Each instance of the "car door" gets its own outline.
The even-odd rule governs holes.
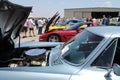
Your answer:
[[[104,69],[103,74],[104,74],[104,78],[106,78],[102,80],[119,80],[120,78],[119,76],[115,75],[113,71],[112,70],[113,63],[114,65],[116,63],[120,65],[120,56],[119,51],[120,53],[120,47],[119,49],[120,45],[120,39],[114,39],[114,40],[110,42],[110,43],[102,52],[94,61],[91,65],[91,67],[94,67]],[[101,72],[103,71],[98,71]]]
[[[120,53],[119,55],[117,51],[118,49],[119,44],[120,46],[119,42],[120,44],[120,40],[116,39],[111,42],[110,43],[99,56],[97,56],[95,60],[91,63],[90,62],[90,66],[86,66],[78,73],[81,75],[72,75],[71,79],[69,80],[89,80],[87,79],[94,80],[120,80],[120,76],[115,75],[112,69],[113,64],[115,63],[119,64],[120,62],[117,58],[119,57],[120,60]]]
[[[69,77],[71,76],[67,75],[61,74],[57,74],[53,73],[55,74],[49,73],[40,73],[36,72],[38,73],[32,72],[24,72],[18,71],[20,72],[16,71],[0,71],[0,76],[1,74],[0,80],[69,80],[68,76]]]

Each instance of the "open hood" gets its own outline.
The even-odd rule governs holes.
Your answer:
[[[51,25],[55,25],[57,21],[58,21],[60,17],[58,12],[56,12],[53,16],[52,18],[51,16],[51,18],[47,24],[45,28],[45,32],[48,32],[48,30],[50,26]]]
[[[3,50],[7,50],[7,48],[15,47],[13,46],[14,44],[13,39],[17,38],[18,37],[23,25],[24,25],[25,22],[28,16],[31,11],[32,7],[26,7],[12,3],[7,0],[0,0],[0,51]]]

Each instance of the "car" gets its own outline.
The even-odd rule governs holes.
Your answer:
[[[79,26],[88,25],[88,26],[93,23],[89,22],[80,22],[78,23],[74,23],[76,24],[72,25],[69,27],[63,30],[57,30],[50,32],[49,31],[44,33],[39,36],[39,41],[42,42],[66,42],[72,38],[74,36],[79,33],[84,29]]]
[[[76,19],[72,19],[64,22],[59,22],[54,25],[50,26],[48,30],[49,31],[57,30],[61,30],[65,29],[74,24],[77,23],[84,22],[82,20]],[[85,28],[88,26],[85,25],[81,27]]]
[[[86,28],[80,33],[75,36],[69,41],[67,43],[49,42],[33,42],[21,43],[14,45],[13,39],[15,39],[13,35],[11,35],[11,33],[15,35],[14,30],[15,29],[17,28],[12,25],[13,21],[15,22],[17,21],[13,19],[17,17],[23,15],[27,16],[29,12],[32,9],[13,4],[12,4],[7,1],[1,3],[5,5],[1,5],[3,8],[0,7],[0,13],[8,13],[7,16],[10,16],[11,10],[17,12],[21,13],[21,15],[16,14],[12,14],[11,18],[13,18],[12,23],[10,19],[9,27],[10,25],[12,26],[10,29],[10,33],[5,31],[7,27],[0,27],[3,31],[3,34],[1,31],[0,38],[0,80],[88,80],[89,78],[92,80],[120,80],[120,53],[119,55],[120,49],[120,27],[116,26],[90,27]],[[1,18],[5,20],[5,19],[9,22],[8,18],[7,18],[3,18],[2,16],[7,14],[0,14]],[[6,5],[9,5],[10,9],[6,10],[6,9],[7,8],[3,9]],[[19,19],[20,19],[20,24],[22,20],[18,17],[17,19],[19,23]],[[0,22],[2,24],[6,24],[6,22],[4,22],[6,21]],[[52,49],[51,46],[55,46]],[[25,18],[25,17],[23,18],[22,19],[26,19]],[[28,9],[28,11],[25,10]]]

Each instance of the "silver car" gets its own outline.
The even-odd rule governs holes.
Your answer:
[[[0,1],[0,4],[4,4],[0,7],[0,17],[1,15],[0,22],[0,80],[120,80],[120,50],[120,27],[111,26],[105,27],[106,26],[100,27],[90,27],[85,29],[80,33],[73,38],[67,43],[63,44],[64,43],[50,42],[34,42],[20,43],[20,38],[19,40],[19,44],[15,44],[14,40],[18,37],[18,32],[20,32],[21,24],[22,26],[24,22],[26,17],[29,13],[31,9],[32,8],[28,8],[14,4],[11,3],[7,1]],[[81,25],[80,23],[77,25]]]

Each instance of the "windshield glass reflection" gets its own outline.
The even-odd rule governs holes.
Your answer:
[[[99,36],[87,31],[88,30],[84,30],[83,32],[79,34],[64,46],[61,52],[62,57],[67,61],[71,63],[78,64],[79,64],[83,63],[90,54],[98,45],[101,41],[102,41],[103,37]]]

